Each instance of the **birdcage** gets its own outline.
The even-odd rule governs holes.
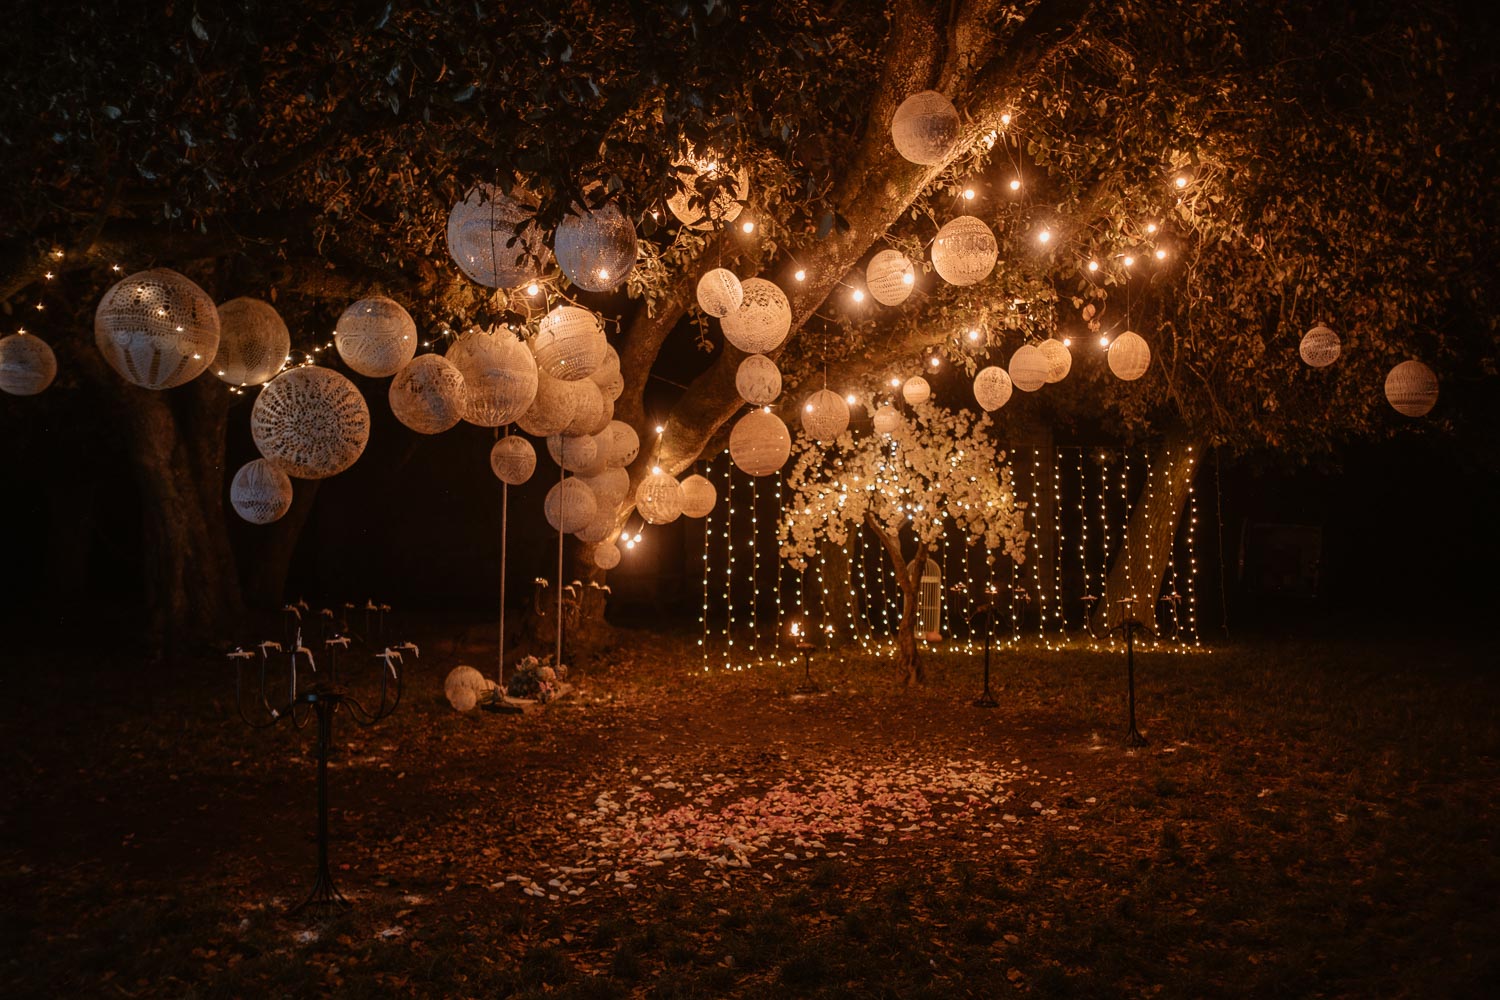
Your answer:
[[[923,570],[919,591],[917,632],[920,639],[930,643],[940,642],[942,638],[943,587],[941,566],[932,558],[928,556]]]

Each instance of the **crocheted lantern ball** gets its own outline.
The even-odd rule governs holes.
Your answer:
[[[568,478],[557,483],[548,491],[544,503],[544,512],[547,522],[556,530],[564,534],[570,534],[583,529],[592,521],[597,512],[597,501],[591,489],[577,478]]]
[[[717,268],[707,271],[697,283],[697,302],[706,314],[721,319],[740,309],[744,296],[743,287],[737,276],[730,270],[723,268]]]
[[[913,290],[915,281],[915,270],[913,264],[904,254],[892,249],[886,249],[875,254],[867,266],[866,273],[866,283],[869,293],[876,301],[889,306],[899,305],[907,299]]]
[[[1011,356],[1008,373],[1011,381],[1015,388],[1028,392],[1036,391],[1046,384],[1049,371],[1049,364],[1045,355],[1036,345],[1024,344]]]
[[[743,360],[738,367],[735,382],[737,391],[743,400],[754,405],[765,405],[773,402],[781,395],[782,381],[780,372],[774,361],[762,354],[753,354]]]
[[[931,396],[931,386],[923,376],[913,376],[906,380],[902,387],[902,394],[905,401],[910,405],[919,405],[929,400]]]
[[[568,381],[586,378],[599,368],[609,347],[599,317],[590,310],[572,306],[559,306],[543,317],[531,345],[539,368],[552,377]]]
[[[462,272],[473,281],[491,288],[514,288],[535,279],[552,259],[540,226],[529,224],[535,213],[491,185],[482,183],[476,186],[463,201],[456,203],[450,212],[447,228],[447,244],[449,253]]]
[[[445,696],[453,708],[460,712],[467,712],[476,707],[481,696],[487,693],[493,687],[492,683],[475,668],[465,665],[459,665],[450,672],[445,680],[444,688]]]
[[[932,245],[931,259],[935,269],[945,281],[958,286],[970,285],[988,277],[994,268],[998,257],[998,245],[994,234],[984,222],[972,216],[962,216],[947,223],[939,230]]]
[[[1012,379],[1005,370],[996,366],[988,366],[980,371],[976,376],[973,387],[976,400],[985,411],[991,412],[1003,407],[1012,395]]]
[[[320,479],[335,475],[352,465],[363,451],[369,438],[370,414],[364,398],[348,378],[330,369],[305,365],[285,372],[262,388],[251,412],[251,434],[260,454],[294,478]]]
[[[264,384],[276,375],[287,361],[291,345],[288,328],[273,306],[261,300],[247,297],[237,297],[218,306],[220,321],[220,341],[211,369],[216,377],[230,385],[243,386]]]
[[[951,153],[959,137],[961,124],[958,112],[950,100],[936,91],[928,90],[916,93],[905,99],[897,109],[892,119],[891,136],[898,153],[910,162],[926,165],[943,163]]]
[[[417,347],[416,327],[409,313],[397,302],[381,295],[357,301],[346,309],[336,324],[335,345],[341,358],[357,373],[371,377],[391,376],[413,358]]]
[[[740,418],[731,431],[729,443],[732,462],[742,471],[749,475],[758,477],[772,474],[783,466],[790,456],[791,436],[784,422],[776,415],[765,410],[755,410]]]
[[[844,397],[826,388],[811,394],[804,404],[801,416],[804,431],[819,442],[831,441],[848,428],[850,417],[849,407]]]
[[[610,468],[595,475],[579,478],[593,490],[598,506],[612,511],[618,509],[624,502],[629,493],[630,478],[628,472],[623,468]]]
[[[1299,354],[1302,360],[1311,367],[1320,368],[1330,365],[1339,357],[1341,350],[1341,341],[1335,332],[1326,326],[1320,325],[1311,329],[1302,337],[1299,347]]]
[[[695,230],[706,230],[732,222],[740,215],[743,207],[742,203],[748,196],[748,174],[742,169],[731,172],[712,156],[696,157],[690,155],[673,163],[673,176],[679,185],[668,198],[668,208],[679,221]],[[697,189],[697,180],[706,176],[720,185],[706,204]]]
[[[621,421],[612,420],[603,432],[609,435],[608,457],[607,462],[612,468],[623,468],[633,462],[639,453],[640,443],[639,436],[632,426]]]
[[[572,420],[581,395],[572,391],[573,383],[563,381],[539,372],[537,386],[532,403],[516,420],[517,425],[528,434],[539,437],[545,437],[563,432]]]
[[[1046,381],[1049,384],[1060,382],[1070,373],[1072,360],[1070,351],[1060,340],[1048,339],[1038,344],[1038,349],[1042,354],[1048,366]]]
[[[901,416],[897,410],[889,404],[884,404],[877,409],[873,418],[874,429],[877,434],[887,435],[893,433],[900,427],[902,420]]]
[[[590,435],[600,432],[608,425],[613,415],[613,404],[605,400],[599,387],[592,380],[584,380],[565,383],[568,392],[574,397],[573,414],[562,433],[573,435]]]
[[[598,456],[598,442],[591,436],[578,437],[565,435],[554,435],[547,438],[547,446],[549,454],[555,463],[565,470],[576,473],[582,468],[586,468],[595,462]]]
[[[595,547],[593,554],[595,565],[601,569],[608,571],[618,566],[621,560],[621,553],[617,545],[611,542],[603,542]]]
[[[1120,379],[1129,381],[1137,379],[1145,373],[1150,364],[1150,350],[1146,341],[1136,333],[1128,331],[1119,335],[1109,346],[1107,354],[1108,365],[1113,373]]]
[[[128,381],[143,388],[158,390],[182,385],[209,367],[221,341],[219,313],[207,293],[191,280],[170,269],[152,269],[130,275],[107,290],[97,307],[94,326],[96,345],[113,369]]]
[[[681,481],[683,515],[692,518],[704,518],[715,508],[717,497],[715,487],[705,476],[694,474]]]
[[[590,380],[598,387],[605,400],[611,403],[616,402],[624,392],[624,378],[617,366],[613,371],[599,371],[590,376]]]
[[[635,226],[614,203],[591,210],[575,205],[570,213],[564,216],[556,231],[554,245],[558,265],[572,283],[585,290],[599,292],[611,290],[623,282],[636,263],[638,248]]]
[[[449,429],[461,420],[468,404],[464,376],[449,360],[435,354],[425,354],[415,358],[398,372],[391,381],[388,396],[392,412],[401,423],[418,433],[435,434]]]
[[[617,525],[618,505],[609,506],[596,494],[596,514],[589,524],[573,534],[581,541],[591,545],[601,543],[608,539],[615,533]]]
[[[648,524],[665,524],[677,519],[683,512],[683,499],[681,485],[676,478],[663,472],[657,471],[645,477],[638,486],[636,493],[636,510]]]
[[[1439,396],[1439,383],[1437,377],[1429,367],[1420,361],[1408,360],[1397,365],[1388,373],[1384,387],[1386,397],[1391,406],[1404,415],[1414,417],[1426,416],[1434,407]]]
[[[772,282],[761,278],[751,278],[742,283],[743,299],[739,308],[722,319],[721,323],[726,339],[737,348],[749,354],[766,353],[781,345],[790,331],[792,316],[789,302],[784,292]]]
[[[520,485],[528,481],[534,472],[537,462],[536,452],[530,441],[518,435],[509,435],[496,441],[490,452],[490,465],[494,475],[507,485]]]
[[[0,391],[19,396],[28,396],[40,393],[51,384],[57,374],[57,364],[54,352],[47,343],[35,335],[25,334],[14,334],[0,339]]]
[[[466,395],[463,420],[479,426],[496,427],[518,420],[532,406],[538,391],[539,377],[535,360],[527,345],[507,329],[495,328],[490,330],[472,330],[464,334],[447,349],[446,357],[463,377]]]
[[[262,525],[274,522],[286,514],[292,504],[293,488],[288,475],[264,459],[255,459],[241,467],[234,476],[230,488],[231,504],[238,515],[247,522]]]

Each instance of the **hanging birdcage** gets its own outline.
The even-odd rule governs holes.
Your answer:
[[[926,560],[922,574],[919,591],[917,633],[919,638],[926,642],[933,643],[941,641],[943,593],[942,569],[936,560],[929,556]]]

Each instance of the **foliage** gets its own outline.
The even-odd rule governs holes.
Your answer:
[[[513,698],[533,699],[542,702],[550,701],[558,692],[558,683],[566,678],[568,671],[566,665],[553,667],[552,656],[527,656],[518,661],[511,676],[506,682],[506,695]]]

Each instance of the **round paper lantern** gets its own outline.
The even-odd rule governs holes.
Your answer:
[[[516,420],[517,425],[527,433],[540,437],[545,437],[563,432],[572,420],[582,395],[571,390],[575,384],[552,378],[544,373],[538,373],[538,383],[532,404]]]
[[[621,560],[621,553],[617,545],[611,542],[603,542],[595,547],[593,555],[595,565],[604,570],[608,571],[618,566]]]
[[[616,530],[618,507],[606,505],[596,494],[596,514],[589,524],[574,534],[581,541],[591,545],[603,542],[612,536]]]
[[[491,330],[473,330],[464,334],[447,349],[446,357],[463,377],[466,398],[463,419],[478,426],[497,427],[517,420],[531,408],[538,392],[539,378],[535,360],[527,345],[508,330],[495,328]]]
[[[722,318],[738,310],[743,302],[744,294],[742,284],[733,272],[724,268],[715,268],[705,273],[699,281],[697,287],[697,301],[705,313],[716,318]]]
[[[291,476],[310,479],[326,478],[347,469],[361,455],[369,438],[370,416],[365,400],[350,379],[330,369],[305,365],[288,370],[266,385],[260,392],[251,412],[251,434],[260,454]]]
[[[759,278],[751,278],[742,283],[743,299],[739,308],[722,319],[721,323],[726,339],[737,348],[749,354],[764,353],[775,349],[785,340],[790,331],[792,316],[789,302],[783,291],[771,281]]]
[[[902,387],[902,396],[909,405],[919,405],[926,402],[931,397],[931,388],[926,379],[921,376],[914,376],[906,380]]]
[[[613,404],[606,402],[599,387],[589,379],[564,383],[574,399],[572,410],[573,414],[568,423],[563,429],[563,433],[577,436],[594,434],[604,429],[612,418]]]
[[[552,258],[539,225],[524,225],[532,219],[533,213],[492,185],[479,183],[464,200],[455,204],[450,212],[447,228],[447,242],[449,253],[464,274],[477,283],[494,288],[513,288],[535,279]]]
[[[706,230],[734,221],[742,211],[742,203],[748,195],[748,174],[742,169],[734,171],[732,175],[711,157],[690,157],[674,162],[673,169],[674,177],[681,184],[668,199],[668,208],[678,220],[693,229]],[[696,187],[697,180],[705,175],[722,183],[705,207]]]
[[[782,381],[780,372],[774,361],[762,354],[754,354],[741,361],[736,373],[736,389],[743,400],[754,405],[765,405],[773,402],[781,395]]]
[[[976,400],[985,411],[991,412],[1004,406],[1012,394],[1012,379],[1005,370],[996,366],[988,366],[980,371],[976,376],[973,387]]]
[[[609,467],[607,461],[607,449],[610,442],[608,434],[602,432],[586,436],[594,442],[593,459],[586,463],[580,464],[572,470],[578,477],[588,479],[603,473]],[[600,501],[601,510],[605,505],[603,499],[596,489],[596,496]],[[594,484],[590,482],[591,489]]]
[[[391,382],[388,393],[389,402],[393,413],[402,424],[419,433],[436,434],[453,427],[463,416],[467,403],[464,377],[450,361],[435,354],[425,354],[415,358],[398,372]]]
[[[624,502],[629,493],[630,476],[624,468],[611,468],[592,476],[578,478],[585,482],[594,493],[597,504],[601,509],[612,511],[617,510]]]
[[[677,519],[683,511],[683,498],[681,485],[676,478],[663,472],[653,472],[641,481],[636,492],[636,510],[648,524],[665,524]]]
[[[218,307],[220,322],[220,341],[211,369],[216,377],[227,384],[239,386],[258,385],[269,381],[282,369],[287,360],[291,346],[288,328],[273,306],[259,299],[240,297],[227,301]]]
[[[608,344],[598,317],[589,310],[572,306],[559,306],[543,317],[531,346],[539,368],[554,378],[571,381],[587,377],[597,370],[604,358]]]
[[[900,427],[902,420],[901,416],[895,408],[887,403],[877,409],[873,418],[874,429],[877,434],[887,435],[893,433]]]
[[[111,287],[102,297],[95,315],[95,342],[108,363],[127,381],[144,388],[159,390],[182,385],[207,369],[216,353],[220,338],[220,318],[211,298],[196,283],[170,269],[153,269],[133,274]]]
[[[287,474],[264,459],[255,459],[241,467],[234,476],[230,488],[231,505],[241,518],[253,524],[262,525],[274,522],[286,514],[292,503],[293,487]]]
[[[577,478],[569,478],[560,481],[549,490],[544,501],[544,511],[546,519],[553,528],[564,534],[569,534],[584,529],[597,514],[597,501],[591,489]]]
[[[560,222],[556,231],[554,245],[559,267],[572,283],[585,290],[599,292],[611,290],[620,284],[635,265],[638,251],[635,226],[614,203],[596,209],[588,210],[576,205]]]
[[[1050,384],[1059,382],[1067,376],[1071,369],[1071,354],[1061,341],[1054,339],[1048,339],[1038,344],[1038,349],[1042,354],[1048,366],[1046,382]]]
[[[875,253],[866,269],[866,282],[869,293],[877,302],[890,306],[898,305],[906,300],[914,289],[915,273],[913,263],[903,254],[891,248]]]
[[[844,397],[825,388],[810,395],[804,405],[801,417],[804,431],[819,442],[831,441],[848,428],[850,416],[848,405]]]
[[[547,447],[552,460],[562,468],[571,472],[578,472],[580,468],[586,468],[596,461],[598,454],[598,444],[592,436],[579,437],[563,435],[554,435],[547,438]]]
[[[936,91],[926,90],[912,95],[905,99],[897,109],[892,119],[891,134],[894,145],[901,156],[911,162],[927,165],[943,163],[951,153],[959,137],[961,126],[959,114],[950,100]]]
[[[1129,381],[1137,379],[1143,375],[1149,366],[1150,358],[1150,350],[1146,341],[1136,333],[1128,331],[1119,335],[1109,346],[1107,354],[1108,365],[1113,373],[1120,379]]]
[[[603,432],[609,435],[607,462],[612,468],[623,468],[633,462],[639,453],[640,443],[639,436],[633,427],[621,421],[612,420]]]
[[[993,270],[998,257],[998,244],[990,228],[980,219],[970,216],[963,216],[946,223],[938,232],[931,247],[931,259],[935,269],[943,279],[954,285],[963,286],[975,283],[989,276]]]
[[[450,672],[445,680],[444,690],[445,696],[455,710],[465,712],[472,710],[478,703],[481,696],[488,693],[494,685],[476,669],[466,665],[459,665]]]
[[[786,426],[778,416],[765,410],[755,410],[740,418],[731,431],[729,444],[732,461],[741,471],[756,477],[770,475],[782,467],[790,456],[791,438]]]
[[[1335,332],[1326,326],[1320,325],[1309,330],[1302,338],[1299,347],[1299,353],[1302,360],[1311,367],[1320,368],[1330,365],[1339,357],[1341,350],[1341,341]]]
[[[1029,344],[1024,344],[1011,356],[1008,373],[1011,381],[1015,388],[1028,392],[1035,392],[1047,383],[1050,369],[1046,355],[1036,346]]]
[[[681,481],[683,515],[692,518],[704,518],[715,508],[717,497],[715,487],[705,476],[694,474]]]
[[[493,472],[502,482],[511,485],[520,485],[528,481],[534,472],[537,461],[536,453],[530,441],[518,435],[509,435],[496,441],[490,452],[490,465]]]
[[[613,371],[597,372],[589,377],[599,388],[604,399],[611,403],[617,401],[623,393],[624,387],[623,375],[616,367]]]
[[[1385,381],[1385,395],[1392,407],[1406,416],[1417,417],[1425,416],[1433,409],[1438,399],[1439,389],[1438,379],[1429,367],[1420,361],[1408,360],[1397,365],[1389,372]]]
[[[360,300],[348,307],[337,322],[335,330],[335,344],[341,358],[356,372],[371,377],[391,376],[413,358],[417,347],[416,327],[409,313],[398,303],[386,297],[375,296]]]
[[[55,354],[46,342],[31,334],[14,334],[0,339],[0,390],[12,395],[27,396],[38,394],[47,388],[55,378],[57,370]]]

